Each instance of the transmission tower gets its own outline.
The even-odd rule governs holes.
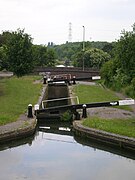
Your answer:
[[[69,29],[68,42],[72,42],[72,23],[70,21],[69,25]]]

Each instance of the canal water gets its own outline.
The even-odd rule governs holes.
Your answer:
[[[34,136],[22,140],[10,142],[10,143],[0,146],[0,180],[121,180],[135,180],[135,155],[127,152],[124,152],[119,149],[115,149],[89,140],[85,140],[78,137],[74,136],[71,128],[69,125],[58,125],[42,124],[37,127],[37,130]]]

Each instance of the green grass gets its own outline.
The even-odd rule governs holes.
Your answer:
[[[73,90],[74,92],[79,98],[80,103],[88,103],[101,102],[112,101],[116,101],[120,99],[121,98],[117,97],[113,91],[106,89],[105,90],[102,86],[96,85],[80,85],[82,84],[74,86],[74,90]],[[130,110],[131,112],[131,108],[128,106],[118,106],[117,108],[123,109],[126,110]]]
[[[109,120],[103,119],[96,117],[91,117],[93,118],[88,118],[83,121],[83,125],[89,127],[102,130],[113,133],[126,136],[130,137],[134,137],[135,139],[135,119],[129,119],[125,120],[119,119],[113,119]]]
[[[128,119],[124,120],[120,119],[113,119],[109,120],[105,119],[102,119],[98,117],[90,117],[92,118],[88,118],[83,121],[83,125],[89,127],[102,130],[113,133],[127,136],[135,138],[135,119]],[[111,101],[115,101],[119,100],[119,96],[118,98],[113,91],[105,89],[98,85],[91,86],[87,85],[77,85],[75,86],[74,87],[74,93],[79,97],[80,103],[85,103],[100,102]],[[123,109],[126,110],[131,110],[131,107],[129,106],[117,106],[117,108]],[[114,106],[115,107],[116,109],[116,106]]]
[[[42,86],[42,84],[34,84],[33,82],[38,79],[38,77],[26,76],[25,76],[21,78],[16,78],[16,77],[0,79],[0,125],[2,125],[11,122],[16,121],[20,114],[25,113],[27,109],[28,104],[32,104],[34,105],[38,100]]]
[[[74,89],[75,94],[79,97],[80,103],[98,102],[108,101],[117,100],[119,99],[115,94],[110,91],[103,88],[97,85],[91,85],[93,86],[87,85],[76,85]]]

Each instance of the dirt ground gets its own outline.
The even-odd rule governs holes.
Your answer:
[[[133,112],[131,112],[129,111],[116,108],[106,107],[101,107],[99,108],[92,108],[88,110],[88,116],[90,117],[95,116],[106,119],[124,119],[135,118],[135,113]]]

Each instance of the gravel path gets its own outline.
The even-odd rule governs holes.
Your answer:
[[[135,118],[135,113],[133,112],[131,112],[129,111],[116,108],[106,107],[101,107],[99,108],[92,108],[88,110],[88,116],[90,117],[94,116],[106,119],[124,119]]]
[[[26,115],[21,115],[17,121],[10,123],[9,123],[5,125],[0,126],[0,134],[6,133],[8,131],[14,131],[23,127],[26,125],[30,124],[29,123],[30,122]],[[25,122],[29,122],[27,123]]]
[[[13,73],[11,72],[4,72],[0,71],[0,77],[9,77],[13,76]]]

